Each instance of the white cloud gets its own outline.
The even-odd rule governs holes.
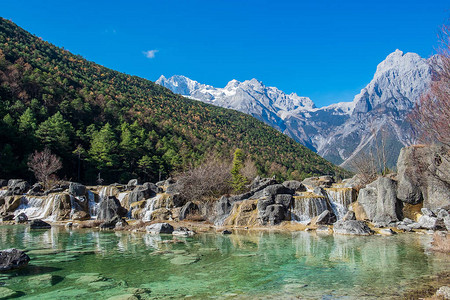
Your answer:
[[[143,53],[146,57],[150,59],[154,58],[156,53],[160,51],[158,50],[149,50],[147,51],[143,51]]]

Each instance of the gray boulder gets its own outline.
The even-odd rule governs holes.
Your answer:
[[[343,219],[344,221],[349,220],[356,220],[356,216],[354,212],[352,211],[346,211],[348,212],[344,215]]]
[[[364,210],[369,220],[383,226],[393,222],[397,222],[401,217],[402,214],[401,209],[401,205],[396,196],[396,182],[390,178],[384,177],[379,177],[377,180],[367,185],[365,188],[361,189],[357,200]]]
[[[296,191],[302,191],[300,192],[306,191],[306,187],[299,181],[294,180],[290,180],[282,183],[282,185],[288,188],[289,189]]]
[[[51,225],[39,219],[35,219],[37,220],[32,220],[30,223],[30,228],[33,229],[47,229],[51,228]]]
[[[367,225],[364,221],[352,220],[343,221],[345,220],[340,220],[333,224],[333,229],[334,233],[338,234],[353,235],[369,235],[373,233],[373,232]]]
[[[151,183],[145,183],[141,186],[136,186],[133,190],[129,195],[129,202],[130,204],[136,202],[150,198],[155,197],[159,189],[155,184]]]
[[[272,205],[268,205],[260,217],[260,221],[262,225],[274,225],[278,224],[285,219],[286,210],[284,206],[280,204],[270,204]]]
[[[97,220],[101,220],[108,221],[113,219],[116,217],[120,218],[125,217],[127,213],[126,209],[122,207],[118,199],[114,196],[109,196],[105,199],[104,199],[99,203],[98,207]]]
[[[275,196],[275,201],[274,199],[275,204],[281,204],[287,209],[289,209],[291,207],[293,199],[293,196],[290,194],[279,194]]]
[[[133,188],[138,185],[138,179],[133,179],[129,180],[127,184],[127,188],[129,189]]]
[[[22,214],[17,215],[14,219],[16,223],[24,223],[28,222],[28,218],[26,214],[24,213],[20,213]]]
[[[440,220],[436,217],[429,216],[427,215],[423,215],[419,218],[418,222],[421,228],[433,230],[436,230],[445,228],[445,225],[443,220]]]
[[[8,181],[4,179],[0,179],[0,188],[7,186],[8,182]]]
[[[321,213],[321,214],[317,216],[317,218],[315,222],[315,224],[326,225],[331,223],[332,216],[329,210],[326,210]]]
[[[180,236],[185,237],[192,236],[196,234],[195,231],[193,231],[189,229],[186,227],[180,227],[174,230],[173,229],[172,235],[176,236]]]
[[[70,182],[69,187],[69,194],[70,194],[77,197],[81,196],[85,196],[86,194],[86,186],[82,185],[82,184],[74,182]]]
[[[415,204],[419,203],[423,201],[423,207],[433,210],[440,208],[450,207],[450,171],[450,151],[448,147],[441,145],[433,145],[431,146],[414,146],[406,147],[401,150],[397,164],[398,176],[398,182],[397,197],[401,200],[408,203]]]
[[[22,195],[26,193],[30,188],[30,186],[28,182],[21,179],[12,179],[8,181],[8,190],[7,195]]]
[[[303,184],[313,188],[315,187],[328,188],[332,186],[332,185],[335,181],[333,177],[328,175],[326,175],[324,176],[307,178],[302,181]]]
[[[24,252],[20,250],[13,248],[9,249],[8,249],[0,251],[0,272],[2,272],[27,266],[30,259],[28,255]]]
[[[42,184],[40,183],[35,183],[30,189],[27,193],[28,195],[37,196],[42,196],[44,193],[44,188]]]
[[[172,234],[174,230],[173,226],[168,223],[154,223],[156,224],[152,224],[146,227],[146,231],[151,234]]]

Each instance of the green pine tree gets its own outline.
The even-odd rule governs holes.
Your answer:
[[[246,183],[246,179],[241,173],[241,171],[244,165],[244,155],[241,149],[237,148],[234,153],[234,157],[231,172],[232,176],[232,180],[231,184],[234,191],[238,193],[243,191]]]

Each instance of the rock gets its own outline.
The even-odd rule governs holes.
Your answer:
[[[428,208],[423,207],[421,210],[422,214],[423,215],[431,217],[436,217],[436,215]]]
[[[30,260],[29,256],[22,251],[14,248],[9,249],[0,251],[0,272],[2,272],[27,266]]]
[[[71,216],[72,211],[72,206],[74,202],[72,197],[67,193],[59,193],[61,194],[56,194],[52,197],[55,197],[53,204],[52,214],[56,221],[69,220]]]
[[[83,185],[79,183],[74,182],[70,182],[69,187],[69,194],[70,194],[77,197],[80,196],[85,196],[86,192],[86,186]]]
[[[443,286],[439,288],[436,293],[436,296],[441,297],[444,299],[450,299],[450,287],[448,286]]]
[[[329,210],[325,210],[319,215],[315,219],[312,223],[320,225],[325,225],[330,223],[331,214]]]
[[[4,187],[8,185],[8,181],[4,179],[0,179],[0,188]]]
[[[44,188],[42,184],[40,183],[35,183],[30,189],[27,193],[28,195],[37,196],[42,196],[44,193]]]
[[[115,229],[118,223],[123,223],[123,222],[127,223],[121,217],[117,216],[114,217],[114,218],[107,220],[101,224],[100,224],[99,228],[102,229]]]
[[[277,181],[273,178],[262,178],[259,176],[257,176],[250,184],[248,187],[250,188],[251,192],[251,193],[255,193],[267,187],[267,186],[277,184]]]
[[[328,175],[326,175],[324,176],[307,178],[302,181],[303,184],[312,188],[316,187],[327,188],[331,187],[334,182],[335,182],[333,177]]]
[[[445,226],[448,231],[450,231],[450,216],[448,216],[444,218],[443,221]]]
[[[398,182],[397,197],[403,201],[412,204],[416,204],[423,201],[423,207],[433,210],[450,206],[450,174],[448,171],[450,168],[450,153],[449,148],[443,145],[434,145],[430,146],[418,145],[407,147],[401,149],[397,164],[398,176]]]
[[[183,236],[187,237],[188,236],[192,236],[196,234],[194,231],[187,229],[189,228],[184,227],[180,227],[178,228],[172,232],[172,235],[177,236]]]
[[[257,204],[258,200],[242,200],[244,201],[234,203],[231,212],[225,220],[222,225],[229,226],[254,226],[259,225],[258,216]]]
[[[445,209],[442,208],[437,210],[437,214],[436,215],[438,219],[442,219],[442,220],[449,216],[450,216],[449,212]]]
[[[165,208],[160,208],[154,210],[151,215],[151,219],[152,221],[155,220],[163,221],[170,220],[172,217],[172,213],[169,209]]]
[[[44,275],[33,276],[28,278],[27,281],[28,286],[32,288],[39,288],[50,287],[54,285],[58,278],[59,277],[54,276],[50,274],[42,274]]]
[[[344,215],[343,219],[344,221],[349,220],[356,220],[356,216],[354,211],[349,211]]]
[[[344,179],[342,182],[344,188],[356,188],[363,187],[362,181],[360,177],[361,176],[355,175],[351,178]]]
[[[122,219],[118,221],[115,225],[114,229],[116,230],[120,230],[124,229],[124,227],[128,225],[128,224],[125,219]]]
[[[198,256],[194,255],[176,255],[172,260],[171,258],[170,263],[177,265],[186,265],[194,263],[198,261],[199,261],[200,258]]]
[[[388,236],[396,234],[397,233],[392,230],[393,229],[388,228],[387,229],[383,229],[379,230],[379,233],[382,235],[386,235]]]
[[[306,191],[306,187],[299,181],[294,180],[290,180],[282,183],[282,185],[289,189],[296,191],[298,191],[302,192]]]
[[[104,220],[106,221],[111,220],[116,217],[120,218],[125,217],[127,213],[126,209],[122,207],[118,199],[114,196],[110,196],[101,201],[98,206],[97,220]]]
[[[71,219],[75,221],[76,220],[82,221],[85,220],[90,220],[91,217],[90,214],[84,211],[77,211],[75,212],[74,212]]]
[[[183,206],[180,212],[179,219],[180,220],[184,220],[187,216],[188,214],[192,214],[192,213],[200,211],[197,205],[190,201]]]
[[[274,199],[275,204],[281,204],[287,209],[289,209],[290,208],[292,203],[293,197],[291,194],[277,194],[279,195],[275,195],[275,201]]]
[[[128,181],[127,185],[127,189],[131,189],[138,185],[138,179],[132,179]]]
[[[10,221],[14,220],[15,216],[12,214],[8,214],[6,215],[1,217],[0,220],[2,222]]]
[[[321,225],[317,227],[316,232],[321,233],[330,233],[331,231],[329,227],[324,225]]]
[[[72,228],[73,227],[73,223],[71,222],[69,222],[65,224],[65,228]]]
[[[30,223],[30,228],[33,229],[46,229],[51,228],[51,225],[39,219],[35,219],[37,220],[32,220]]]
[[[19,293],[6,287],[0,287],[0,299],[9,299],[17,297],[19,294]]]
[[[402,223],[405,223],[403,224],[407,225],[415,223],[414,221],[408,218],[404,218],[402,221]]]
[[[146,231],[151,234],[172,234],[174,230],[173,226],[167,223],[154,223],[156,224],[152,224],[146,227]]]
[[[23,196],[7,196],[4,198],[3,211],[5,213],[10,212],[14,212],[20,205],[22,202]]]
[[[223,235],[227,235],[232,234],[232,232],[228,230],[223,230],[222,233]]]
[[[285,216],[285,211],[286,211],[284,206],[280,204],[273,204],[267,206],[264,212],[261,216],[260,219],[261,224],[264,225],[268,224],[273,225],[279,224],[280,222],[284,220]],[[258,203],[259,205],[259,200]]]
[[[8,190],[7,195],[22,195],[26,193],[30,188],[30,186],[28,182],[24,180],[20,179],[12,179],[8,181]]]
[[[275,185],[270,185],[266,187],[262,190],[257,192],[252,196],[251,195],[250,199],[258,199],[266,197],[268,197],[272,198],[279,194],[289,194],[294,195],[295,191],[284,186],[280,184],[273,184]]]
[[[373,232],[367,225],[364,221],[352,220],[343,221],[345,220],[340,220],[333,224],[333,229],[334,233],[338,234],[355,235],[369,235],[373,233]]]
[[[138,201],[143,200],[154,197],[157,193],[159,189],[158,188],[155,184],[151,183],[145,183],[141,186],[136,186],[133,190],[129,195],[129,202],[130,204]]]
[[[445,225],[443,221],[438,219],[437,217],[433,217],[425,215],[424,215],[419,218],[419,223],[421,228],[433,230],[441,229],[445,227]]]
[[[406,225],[400,224],[402,225],[398,225],[397,227],[399,230],[403,230],[407,232],[413,231],[412,230],[412,228]]]
[[[14,218],[16,223],[24,223],[28,222],[28,218],[25,213],[22,213],[18,215]]]
[[[377,180],[369,184],[364,188],[360,190],[357,201],[362,207],[368,219],[373,222],[386,225],[392,222],[398,221],[401,214],[401,204],[396,197],[396,184],[394,180],[386,177],[379,177]]]

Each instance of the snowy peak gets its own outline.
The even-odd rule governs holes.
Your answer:
[[[355,113],[366,113],[374,109],[380,105],[388,106],[395,105],[397,109],[403,110],[411,108],[429,84],[431,77],[431,72],[429,64],[427,60],[414,53],[404,53],[398,49],[387,56],[385,60],[378,65],[372,81],[354,97]],[[397,102],[394,104],[389,102],[395,99]]]
[[[162,75],[156,82],[156,83],[168,88],[174,92],[197,100],[228,108],[239,110],[254,115],[259,113],[262,114],[262,109],[257,112],[253,111],[243,111],[246,109],[255,109],[262,106],[274,113],[278,111],[310,110],[316,107],[309,97],[301,97],[294,93],[288,95],[275,87],[267,87],[260,81],[255,78],[241,82],[237,80],[233,79],[223,88],[216,88],[209,85],[205,85],[181,75],[175,75],[167,79]]]

